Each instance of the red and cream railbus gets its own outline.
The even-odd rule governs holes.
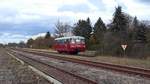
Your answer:
[[[54,49],[58,51],[60,53],[64,52],[68,53],[72,53],[77,54],[79,52],[85,51],[85,41],[84,37],[78,36],[69,36],[71,37],[66,37],[56,38],[55,40]]]

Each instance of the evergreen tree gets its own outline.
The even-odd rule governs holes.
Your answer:
[[[104,35],[104,34],[106,31],[106,27],[101,18],[99,18],[95,24],[93,30],[94,28],[94,34],[97,42],[100,43],[101,40],[102,42]]]
[[[132,39],[131,39],[134,44],[136,41],[137,33],[136,35],[137,31],[137,30],[139,26],[139,20],[138,22],[136,15],[133,20],[132,26],[133,28],[132,35]]]
[[[136,28],[139,24],[139,23],[136,16],[135,15],[133,22],[133,27]]]
[[[45,36],[45,39],[47,39],[51,37],[51,36],[50,32],[47,32]]]
[[[92,31],[91,22],[90,24],[90,20],[88,17],[87,21],[85,20],[79,20],[75,26],[73,30],[73,34],[77,36],[81,36],[85,37],[86,40],[90,38],[90,34]]]
[[[135,57],[136,57],[140,58],[138,57],[143,58],[145,57],[145,48],[146,46],[145,45],[147,41],[146,34],[146,25],[142,23],[137,20],[137,17],[135,17],[133,21],[133,29],[134,27],[133,32],[133,43],[132,54],[131,55]]]
[[[137,26],[136,34],[136,38],[135,38],[137,42],[144,43],[144,45],[147,41],[146,36],[146,25],[141,23],[139,26],[138,28]]]
[[[112,25],[111,31],[113,32],[126,31],[127,29],[127,25],[128,21],[125,15],[122,11],[121,5],[120,7],[119,5],[116,9],[116,11],[115,11],[113,20]]]
[[[138,23],[140,22],[136,19],[138,18],[136,16],[133,21],[133,25],[134,29],[133,30],[134,37],[132,38],[134,38],[134,42],[137,43],[146,43],[146,25],[142,23]]]
[[[91,26],[91,22],[89,17],[88,16],[87,21],[88,26]]]
[[[28,38],[27,45],[28,47],[32,47],[34,42],[34,41],[31,37],[29,40]]]
[[[128,23],[128,19],[124,13],[123,14],[121,6],[118,6],[116,9],[115,14],[114,12],[113,22],[111,23],[111,27],[110,28],[111,32],[115,34],[117,36],[115,37],[121,40],[119,40],[121,44],[122,42],[123,44],[127,42],[127,38],[128,34],[127,36]]]
[[[128,34],[128,27],[129,21],[125,13],[122,12],[122,10],[121,6],[118,6],[115,11],[113,16],[113,20],[109,27],[109,31],[105,34],[106,36],[104,40],[105,44],[104,46],[105,50],[103,51],[108,51],[106,52],[112,55],[123,56],[123,51],[121,47],[122,44],[127,44]]]

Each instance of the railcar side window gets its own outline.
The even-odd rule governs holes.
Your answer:
[[[78,38],[77,40],[76,38],[76,43],[80,43],[81,41],[82,40]]]
[[[63,38],[61,41],[60,39],[60,44],[64,44],[65,40]]]
[[[66,39],[66,43],[69,43],[69,39]]]
[[[76,43],[84,43],[84,39],[77,38],[76,41]]]
[[[63,44],[63,40],[56,40],[56,43],[59,44]]]
[[[70,39],[71,43],[75,44],[73,43],[75,43],[75,39],[72,38]]]
[[[55,40],[55,44],[59,44],[59,40]]]
[[[84,39],[83,39],[81,39],[81,43],[83,43],[84,45],[85,41]]]
[[[55,40],[56,44],[63,44],[70,43],[74,44],[77,43],[83,43],[84,45],[85,41],[85,40],[81,38],[63,38],[65,39],[61,39]]]

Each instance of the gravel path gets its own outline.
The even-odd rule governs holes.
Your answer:
[[[33,58],[42,60],[42,61],[51,65],[56,66],[63,69],[67,71],[70,71],[76,74],[78,74],[84,77],[89,78],[93,80],[97,81],[98,84],[150,84],[150,80],[148,79],[137,76],[132,76],[128,74],[127,76],[127,74],[125,75],[115,72],[114,72],[107,70],[100,69],[94,68],[90,68],[92,67],[82,65],[77,63],[68,62],[60,60],[52,59],[53,58],[44,57],[27,53],[25,54],[28,56],[33,57]],[[22,52],[17,52],[20,53]],[[21,53],[24,54],[26,53]]]
[[[30,70],[32,69],[27,68],[27,66],[26,65],[22,65],[17,61],[9,55],[7,54],[5,49],[1,48],[0,49],[0,84],[51,84],[48,81],[41,77],[37,75],[32,71]]]

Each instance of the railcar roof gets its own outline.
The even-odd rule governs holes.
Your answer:
[[[80,36],[70,36],[66,37],[57,38],[54,40],[59,40],[66,39],[75,38],[84,39],[84,37]]]

